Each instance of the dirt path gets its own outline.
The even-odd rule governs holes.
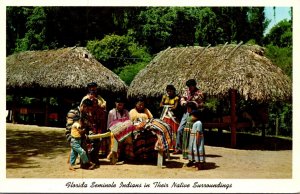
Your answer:
[[[265,140],[263,146],[251,139],[252,144],[240,144],[238,149],[232,149],[225,146],[221,146],[213,144],[214,141],[213,136],[207,136],[207,144],[205,148],[207,156],[207,169],[198,171],[194,168],[188,168],[183,165],[188,162],[178,155],[171,155],[171,160],[166,161],[164,168],[160,168],[153,164],[138,164],[122,163],[115,165],[110,165],[106,159],[100,159],[101,163],[100,168],[92,170],[87,170],[77,169],[76,172],[68,170],[67,157],[70,148],[65,140],[63,128],[54,128],[31,126],[7,124],[6,137],[7,135],[6,172],[6,178],[144,178],[157,178],[161,179],[168,178],[211,178],[250,179],[254,178],[273,179],[288,179],[292,178],[292,158],[291,141],[283,141]],[[263,147],[269,149],[260,149]]]

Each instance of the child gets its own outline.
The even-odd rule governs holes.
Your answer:
[[[88,158],[86,151],[81,147],[82,140],[82,136],[85,134],[85,130],[81,129],[81,121],[79,116],[76,116],[72,118],[74,122],[71,128],[71,139],[70,144],[71,146],[70,163],[69,169],[75,171],[75,168],[74,168],[77,156],[79,155],[81,159],[83,164],[83,168],[92,170],[95,166],[95,164],[91,163]]]
[[[199,170],[204,168],[205,158],[204,140],[204,136],[203,131],[202,124],[200,120],[200,111],[198,110],[196,110],[191,112],[192,121],[194,121],[192,128],[190,132],[189,145],[188,150],[188,156],[189,162],[187,165],[188,167],[194,165],[199,168],[197,169]]]
[[[192,128],[194,121],[192,119],[191,113],[197,109],[196,104],[193,102],[188,102],[186,106],[187,110],[188,118],[187,116],[187,121],[184,127],[182,136],[182,151],[183,159],[188,159],[189,145],[190,132]]]

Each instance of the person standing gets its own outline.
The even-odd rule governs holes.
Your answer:
[[[74,168],[77,156],[79,155],[82,163],[81,166],[82,168],[87,169],[93,169],[95,166],[95,164],[91,162],[90,161],[87,155],[86,151],[82,146],[82,141],[84,141],[85,131],[86,130],[82,128],[82,125],[81,120],[79,116],[74,116],[73,119],[74,122],[71,127],[70,140],[71,149],[70,160],[70,164],[69,169],[75,171],[75,168]]]
[[[164,95],[163,96],[160,103],[160,107],[164,107],[165,105],[169,105],[171,110],[173,111],[176,110],[179,102],[179,98],[177,94],[176,96],[176,88],[172,85],[167,85],[166,90],[166,94]]]
[[[70,110],[69,111],[67,114],[66,121],[66,129],[65,134],[66,138],[69,143],[71,142],[71,132],[72,126],[75,121],[74,122],[74,118],[79,117],[81,118],[82,127],[85,129],[89,129],[90,127],[89,123],[88,118],[91,113],[93,104],[91,100],[87,99],[86,99],[82,102],[81,106],[77,106],[77,107]],[[82,136],[81,143],[81,147],[88,153],[87,145],[85,136]],[[70,161],[70,158],[71,154],[70,152],[67,163],[71,162]],[[84,166],[81,159],[80,164],[81,162],[81,167],[85,167]]]
[[[188,102],[186,106],[187,112],[188,114],[189,112],[189,116],[187,117],[187,121],[185,125],[183,130],[182,145],[182,151],[183,159],[187,159],[188,157],[188,148],[189,144],[190,132],[192,128],[194,121],[192,118],[191,113],[197,109],[196,104],[192,102]]]
[[[95,127],[93,132],[97,134],[98,133],[102,132],[106,132],[106,102],[97,92],[97,87],[98,87],[97,83],[93,82],[87,84],[88,94],[82,98],[81,103],[86,99],[90,99],[93,103],[92,117],[93,115],[92,121],[95,126],[93,127]]]
[[[166,122],[170,126],[171,130],[171,145],[169,145],[169,149],[171,150],[175,149],[176,143],[176,139],[177,131],[179,124],[179,123],[176,117],[175,112],[179,103],[179,98],[177,94],[176,96],[176,88],[172,85],[167,85],[166,90],[166,94],[164,95],[163,96],[160,103],[160,107],[163,108],[160,118],[162,120]]]
[[[190,133],[188,148],[188,157],[189,161],[187,165],[188,167],[194,165],[200,170],[204,168],[205,158],[204,138],[203,128],[202,127],[202,123],[200,120],[201,114],[199,110],[196,110],[191,112],[191,118],[193,122],[193,124]]]
[[[199,109],[203,107],[203,103],[204,97],[203,93],[197,88],[195,79],[188,79],[190,80],[186,81],[186,86],[188,87],[182,96],[180,100],[180,102],[181,106],[186,107],[186,106],[188,102],[192,102],[196,104],[197,109]],[[174,154],[181,154],[182,152],[182,138],[184,127],[186,124],[188,116],[189,118],[189,113],[186,111],[183,115],[180,123],[178,129],[177,133],[176,142],[175,152],[172,153]]]
[[[97,94],[97,87],[98,87],[97,83],[93,82],[87,84],[88,94],[84,96],[81,102],[82,102],[86,99],[90,99],[93,103],[91,114],[88,119],[91,127],[90,127],[88,131],[87,130],[88,135],[94,135],[107,132],[106,123],[107,125],[106,118],[106,102],[101,96]],[[98,139],[93,139],[95,140],[90,140],[90,145],[89,154],[92,162],[96,164],[96,166],[100,166],[99,157],[99,151],[100,151],[105,154],[109,152],[109,139],[104,139],[101,141]]]
[[[66,121],[66,128],[65,135],[68,142],[70,142],[71,138],[71,129],[74,122],[73,118],[76,117],[80,117],[84,128],[86,128],[90,127],[88,122],[88,118],[91,113],[93,104],[92,100],[86,99],[81,103],[81,105],[76,107],[76,108],[71,109],[67,114]]]

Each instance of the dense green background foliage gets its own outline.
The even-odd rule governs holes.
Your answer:
[[[148,64],[156,53],[168,47],[201,45],[206,47],[209,43],[213,46],[226,43],[237,43],[241,41],[260,45],[266,47],[266,56],[271,59],[273,63],[277,65],[292,79],[292,20],[282,20],[265,35],[265,31],[270,21],[264,16],[264,7],[6,7],[7,55],[17,52],[29,50],[35,50],[54,49],[63,47],[84,46],[104,65],[116,73],[129,85],[136,74]],[[279,126],[282,130],[283,135],[292,136],[292,102],[284,102],[278,103],[270,103],[270,126],[275,127],[276,120],[280,122]],[[217,111],[216,107],[221,103],[215,99],[208,99],[206,107],[212,111]],[[271,127],[269,132],[273,134]]]

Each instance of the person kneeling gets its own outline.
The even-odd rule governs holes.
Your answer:
[[[73,120],[74,122],[71,128],[71,140],[70,145],[71,145],[70,164],[69,169],[71,170],[75,170],[74,166],[78,155],[78,153],[82,162],[81,168],[90,170],[94,169],[95,165],[95,164],[89,161],[86,151],[81,147],[81,142],[84,141],[83,135],[84,137],[85,133],[85,129],[81,129],[81,120],[79,116],[77,116],[73,118]]]

